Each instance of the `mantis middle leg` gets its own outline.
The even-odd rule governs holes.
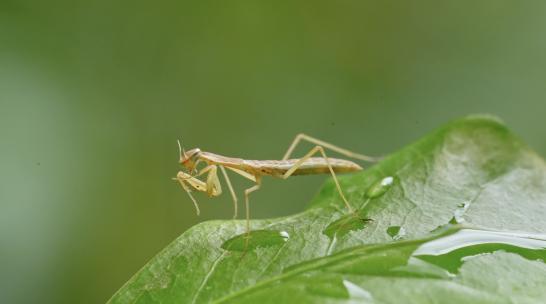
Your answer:
[[[249,194],[259,189],[261,185],[261,177],[259,176],[255,176],[256,181],[256,185],[253,186],[249,188],[244,191],[245,199],[246,219],[246,232],[248,236],[250,233],[250,219],[249,198]]]
[[[237,197],[233,188],[230,180],[224,167],[223,166],[219,166],[221,170],[229,190],[232,197],[234,212],[233,219],[236,219],[237,217],[238,210]]]

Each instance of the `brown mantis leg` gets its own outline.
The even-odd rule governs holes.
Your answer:
[[[335,183],[337,189],[346,206],[350,212],[354,212],[353,208],[350,205],[348,201],[345,197],[342,190],[335,173],[328,159],[322,146],[316,146],[307,153],[307,154],[296,162],[281,178],[286,179],[289,177],[307,160],[311,157],[318,152],[320,152],[325,160],[331,174]]]
[[[249,199],[249,194],[259,189],[261,184],[261,177],[259,176],[255,176],[256,183],[257,184],[249,188],[244,191],[245,199],[246,219],[246,232],[248,236],[250,233],[250,220]],[[248,242],[248,237],[247,240]]]
[[[236,219],[237,217],[238,210],[237,197],[231,183],[226,171],[224,167],[223,166],[219,166],[221,170],[229,190],[232,197],[233,203],[234,212],[233,219]]]
[[[295,138],[284,155],[283,160],[288,159],[294,150],[301,140],[303,140],[322,147],[339,153],[348,157],[370,162],[376,162],[380,160],[380,157],[373,157],[365,155],[350,151],[321,140],[312,137],[302,133],[299,133]]]

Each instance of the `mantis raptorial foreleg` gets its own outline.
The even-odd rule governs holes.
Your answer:
[[[210,165],[200,170],[197,175],[193,176],[183,172],[179,172],[176,179],[179,181],[192,200],[196,209],[197,214],[199,215],[200,211],[197,203],[191,192],[190,186],[196,190],[202,192],[206,192],[210,196],[219,196],[222,192],[221,184],[218,177],[216,165]],[[233,200],[234,214],[234,218],[236,218],[238,210],[237,202],[237,198],[228,175],[223,166],[219,166],[225,179]],[[196,178],[207,173],[206,183]],[[254,177],[252,180],[255,181]]]
[[[381,159],[377,157],[373,157],[365,155],[350,151],[324,141],[315,138],[302,133],[299,133],[295,138],[284,155],[283,160],[288,159],[294,150],[301,140],[303,140],[341,154],[351,158],[363,160],[364,161],[375,162]]]
[[[312,156],[318,152],[320,152],[322,156],[325,160],[330,172],[332,176],[337,189],[346,206],[350,212],[354,212],[353,209],[344,195],[335,173],[322,146],[316,146],[307,153],[307,154],[296,162],[281,178],[286,179],[292,175],[297,169],[303,165],[305,161],[312,157]]]
[[[221,170],[233,200],[234,214],[233,218],[235,219],[237,215],[238,209],[237,202],[237,198],[228,175],[223,166],[209,165],[201,170],[197,176],[200,176],[208,172],[206,184],[206,191],[209,196],[219,196],[222,192],[221,185],[217,173],[217,167],[220,167],[220,171]]]
[[[206,182],[207,188],[206,192],[210,197],[215,196],[219,196],[222,192],[221,185],[219,179],[217,175],[217,166],[215,165],[210,165],[201,170],[200,172],[198,176],[199,176],[208,172]]]
[[[197,202],[191,193],[191,188],[188,186],[190,186],[199,191],[206,191],[206,184],[203,182],[183,172],[178,172],[177,177],[174,179],[178,180],[182,187],[186,192],[192,201],[196,210],[196,214],[200,216],[200,210]]]
[[[192,201],[196,210],[197,216],[201,213],[198,204],[196,200],[191,193],[192,191],[191,187],[196,190],[202,192],[206,192],[210,196],[219,196],[222,192],[221,186],[217,174],[217,169],[215,165],[210,165],[201,170],[198,175],[194,176],[188,174],[180,171],[175,179],[178,180],[181,185],[188,195]],[[207,180],[208,181],[204,182],[196,178],[196,177],[204,174],[208,172]]]

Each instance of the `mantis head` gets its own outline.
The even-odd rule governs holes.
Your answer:
[[[187,152],[181,147],[180,142],[178,142],[180,151],[180,158],[179,163],[189,171],[190,173],[194,171],[199,160],[199,157],[201,153],[201,151],[199,148],[195,148],[188,151]]]

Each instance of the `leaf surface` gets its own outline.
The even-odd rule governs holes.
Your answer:
[[[468,302],[491,303],[541,303],[546,297],[545,237],[546,231],[546,167],[545,162],[496,119],[482,116],[472,116],[452,122],[414,143],[389,156],[376,165],[359,173],[340,176],[340,182],[351,204],[358,209],[358,216],[346,212],[330,178],[304,212],[283,218],[252,221],[252,237],[245,252],[243,240],[245,221],[212,221],[199,224],[188,230],[156,256],[136,274],[110,299],[110,303],[362,303],[453,303]]]

